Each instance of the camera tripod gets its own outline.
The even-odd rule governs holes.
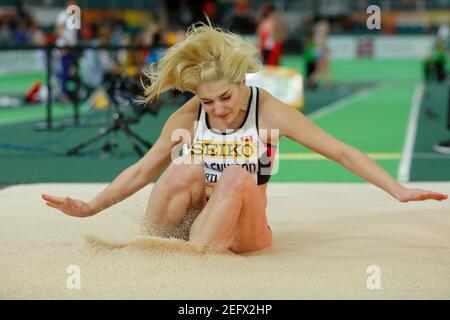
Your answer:
[[[116,83],[110,88],[113,92],[109,91],[113,98],[111,100],[111,104],[114,109],[113,122],[111,126],[103,129],[95,136],[87,140],[68,150],[66,154],[70,156],[79,154],[82,149],[90,145],[111,134],[116,134],[121,131],[123,131],[138,155],[142,157],[146,154],[139,145],[139,143],[143,145],[148,149],[152,147],[152,145],[130,129],[129,124],[138,122],[139,116],[136,118],[127,118],[123,112],[119,108],[119,104],[126,101],[120,97],[120,84]],[[103,150],[108,152],[118,147],[117,143],[111,144],[107,142],[102,147]]]

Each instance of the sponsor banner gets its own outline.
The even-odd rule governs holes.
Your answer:
[[[434,37],[430,36],[386,36],[382,37],[375,37],[373,40],[373,52],[375,58],[424,58],[430,54],[434,43]]]
[[[257,147],[256,142],[250,141],[223,141],[203,140],[192,144],[191,149],[191,154],[195,156],[224,159],[225,158],[244,159],[246,160],[250,158],[257,158]]]
[[[12,74],[19,73],[41,71],[45,71],[45,50],[0,50],[0,75]]]
[[[352,59],[361,57],[365,57],[381,59],[390,58],[423,58],[429,55],[432,49],[435,39],[433,36],[366,36],[330,36],[327,42],[332,59]]]
[[[357,57],[358,47],[358,40],[353,36],[330,36],[327,41],[327,45],[330,51],[331,59],[340,59],[338,58],[347,59],[352,59]]]

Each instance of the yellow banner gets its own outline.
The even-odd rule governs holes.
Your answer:
[[[257,149],[257,143],[250,141],[232,141],[230,142],[222,141],[204,140],[195,143],[192,145],[190,151],[191,155],[200,157],[221,158],[246,159],[257,157],[258,154]]]

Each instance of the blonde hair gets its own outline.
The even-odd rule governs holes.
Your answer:
[[[232,83],[238,83],[244,80],[246,73],[253,73],[259,71],[262,65],[259,59],[259,50],[254,45],[243,40],[237,35],[219,28],[203,23],[198,23],[191,26],[187,32],[187,36],[185,40],[172,46],[158,63],[150,65],[143,73],[150,79],[150,85],[145,88],[145,103],[151,102],[163,92],[175,88],[181,91],[188,91],[195,92],[196,88],[203,83],[227,79]]]

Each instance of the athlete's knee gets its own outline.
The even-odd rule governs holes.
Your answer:
[[[255,184],[254,178],[252,176],[249,172],[240,166],[234,165],[226,168],[223,172],[219,181],[223,186],[227,187],[228,190],[232,190],[238,192],[239,192],[248,187],[252,184]]]
[[[272,244],[272,235],[270,234],[269,236],[263,237],[255,241],[250,244],[246,244],[232,243],[229,248],[231,252],[238,254],[252,252],[262,250],[267,248],[271,246]]]
[[[176,163],[172,163],[166,170],[164,181],[165,186],[172,189],[187,189],[198,183],[202,182],[204,178],[204,171],[202,166],[197,164]]]

